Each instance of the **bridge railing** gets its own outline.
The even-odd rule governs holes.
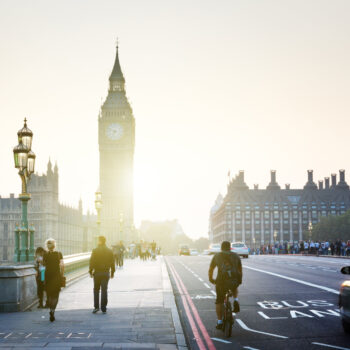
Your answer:
[[[88,267],[91,254],[91,252],[85,252],[87,253],[82,253],[64,256],[63,258],[65,267],[65,273],[67,280],[71,279],[68,277],[74,273],[81,272],[81,274],[83,274],[88,271],[87,270],[87,266]]]

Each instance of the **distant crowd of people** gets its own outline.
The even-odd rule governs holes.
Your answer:
[[[260,248],[251,249],[251,253],[260,254],[306,254],[321,255],[344,256],[350,256],[350,240],[345,241],[338,239],[335,241],[318,241],[308,240],[297,242],[277,242],[273,244],[261,245]]]

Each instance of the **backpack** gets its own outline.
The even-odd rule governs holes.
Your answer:
[[[235,263],[233,254],[229,254],[221,253],[220,256],[220,262],[218,268],[219,268],[220,276],[219,283],[223,285],[226,290],[230,289],[232,290],[236,289],[239,285],[238,273]]]

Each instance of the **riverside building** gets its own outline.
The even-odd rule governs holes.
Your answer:
[[[268,244],[275,241],[283,242],[287,241],[294,242],[309,238],[309,230],[311,226],[317,224],[322,216],[344,214],[350,207],[350,191],[345,179],[345,171],[340,169],[338,183],[336,174],[331,174],[331,182],[328,176],[317,184],[313,181],[313,170],[308,170],[307,181],[303,189],[291,189],[288,183],[283,190],[276,181],[276,172],[272,171],[269,185],[264,189],[260,189],[256,184],[252,190],[247,186],[244,180],[244,171],[240,171],[238,175],[229,182],[226,195],[221,202],[220,206],[216,205],[211,209],[209,226],[211,242],[218,243],[224,240],[245,242],[249,246],[257,246],[261,244]]]

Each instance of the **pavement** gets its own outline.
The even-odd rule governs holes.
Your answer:
[[[216,320],[215,307],[215,287],[208,282],[208,270],[211,256],[195,256],[165,257],[169,269],[177,303],[183,324],[189,347],[194,350],[219,349],[284,350],[288,349],[309,350],[333,349],[350,350],[350,335],[346,335],[342,329],[338,306],[338,295],[340,284],[348,277],[340,273],[341,267],[350,263],[342,259],[332,258],[323,259],[311,256],[260,255],[242,259],[243,269],[243,284],[239,289],[239,298],[241,310],[235,317],[232,338],[225,338],[223,332],[215,329]]]
[[[126,260],[123,269],[117,269],[114,279],[109,281],[107,314],[98,313],[92,315],[93,303],[93,280],[88,276],[80,279],[62,291],[56,313],[56,322],[49,323],[48,310],[33,308],[28,312],[0,314],[0,349],[52,349],[66,350],[91,349],[134,349],[187,350],[186,344],[166,266],[161,256],[155,261],[142,262],[138,259],[132,260]]]

